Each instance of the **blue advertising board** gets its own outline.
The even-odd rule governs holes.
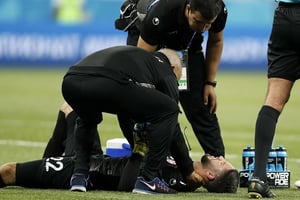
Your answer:
[[[114,20],[119,16],[119,10],[122,0],[90,0],[89,3],[93,2],[94,4],[87,7],[95,11],[93,15],[94,20],[88,23],[72,25],[61,25],[49,19],[50,11],[48,5],[43,16],[37,12],[36,17],[41,15],[44,19],[29,21],[35,18],[33,12],[30,19],[20,16],[13,20],[4,20],[0,13],[0,66],[52,66],[71,65],[90,53],[107,47],[126,44],[126,33],[114,28]],[[271,29],[273,12],[275,7],[272,0],[242,0],[225,1],[228,9],[228,18],[226,27],[224,31],[224,47],[220,69],[265,69],[267,62],[267,47],[268,39]],[[18,0],[9,0],[9,2],[25,2]],[[41,1],[27,0],[33,2],[39,2]]]
[[[54,65],[71,64],[77,61],[81,58],[93,52],[110,46],[121,45],[125,45],[126,37],[124,33],[117,31],[106,31],[108,30],[97,27],[83,26],[70,26],[61,28],[60,26],[53,24],[48,24],[39,26],[33,25],[6,26],[7,30],[0,32],[0,64],[3,65],[45,65],[49,66]]]

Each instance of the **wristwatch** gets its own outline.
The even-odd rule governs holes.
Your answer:
[[[217,81],[204,81],[206,82],[203,84],[208,85],[215,87],[216,87],[217,83]]]

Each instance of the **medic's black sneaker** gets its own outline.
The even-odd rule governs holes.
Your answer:
[[[137,180],[135,184],[134,188],[132,192],[134,193],[145,194],[176,194],[177,192],[176,190],[169,188],[168,184],[161,180],[157,177],[155,178],[151,181],[145,181],[143,177],[137,177]]]
[[[250,180],[248,188],[248,197],[251,198],[257,198],[255,199],[264,198],[275,198],[277,197],[276,194],[271,191],[269,186],[268,183],[266,183],[257,178],[252,178],[254,179]]]

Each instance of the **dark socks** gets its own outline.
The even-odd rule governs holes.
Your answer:
[[[67,117],[66,119],[67,123],[67,137],[65,143],[65,155],[71,156],[75,154],[74,146],[75,138],[76,121],[78,117],[78,116],[73,110]],[[91,133],[91,137],[93,137],[94,138],[91,153],[93,155],[103,155],[100,138],[97,129],[92,129],[93,133]]]
[[[277,121],[280,114],[280,112],[269,106],[263,106],[260,111],[258,115],[256,123],[255,136],[255,168],[253,176],[256,177],[260,178],[261,180],[266,181],[266,167],[268,155],[271,148],[275,132]]]
[[[66,119],[66,127],[67,125],[66,132],[66,138],[64,142],[65,143],[65,147],[64,151],[66,156],[71,156],[75,154],[74,147],[74,133],[76,125],[76,121],[78,117],[78,115],[73,111],[69,113]]]
[[[6,186],[6,185],[3,180],[0,174],[0,188],[2,188]]]
[[[65,117],[65,113],[60,110],[58,114],[58,115],[55,127],[53,131],[53,133],[47,145],[42,158],[54,156],[59,156],[64,152],[64,148],[63,143],[66,138],[66,133],[67,125]]]
[[[134,185],[138,175],[139,175],[140,169],[142,163],[143,157],[138,154],[132,154],[132,155],[127,162],[120,178],[119,184],[118,187],[118,191],[131,191],[134,187]]]

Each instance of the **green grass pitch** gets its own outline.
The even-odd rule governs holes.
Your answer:
[[[12,161],[22,162],[41,158],[45,145],[52,133],[59,108],[63,101],[60,87],[62,78],[66,69],[18,69],[0,68],[0,164]],[[217,87],[218,105],[217,111],[225,145],[227,158],[238,169],[242,169],[241,158],[242,149],[248,144],[254,146],[254,129],[256,117],[264,99],[267,82],[265,72],[251,72],[245,71],[241,72],[221,71],[217,76],[218,83]],[[9,199],[13,200],[20,199],[53,199],[57,200],[62,199],[103,199],[111,200],[126,199],[176,199],[205,199],[209,200],[226,199],[247,199],[246,188],[239,188],[237,194],[209,194],[203,188],[191,193],[180,193],[176,195],[140,195],[128,193],[100,191],[81,193],[73,193],[63,190],[50,190],[28,189],[17,187],[7,187],[0,190],[0,200]],[[294,182],[300,178],[299,166],[300,162],[299,148],[300,140],[300,118],[299,107],[300,98],[299,87],[297,82],[291,94],[291,98],[279,120],[274,143],[275,147],[281,144],[288,149],[288,168],[291,172],[291,189],[277,189],[273,191],[279,195],[278,199],[299,199],[300,191],[293,186]],[[103,147],[108,139],[122,137],[116,119],[113,115],[105,114],[103,123],[99,128]],[[199,159],[203,152],[195,137],[189,124],[181,114],[180,121],[182,128],[187,127],[186,131],[187,137],[192,148],[191,155],[194,159]]]

